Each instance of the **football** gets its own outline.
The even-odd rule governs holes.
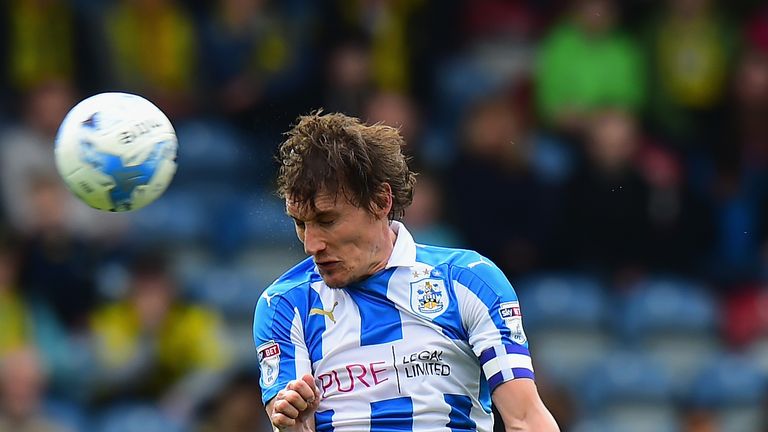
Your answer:
[[[139,96],[125,93],[102,93],[83,100],[70,110],[60,125],[55,141],[55,157],[58,170],[68,189],[89,206],[103,211],[120,212],[140,209],[160,197],[169,185],[176,171],[177,139],[172,123],[161,110],[149,101]]]

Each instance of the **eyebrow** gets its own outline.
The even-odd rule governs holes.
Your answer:
[[[313,213],[314,217],[310,219],[321,219],[327,217],[335,217],[337,214],[337,212],[333,210],[326,210],[324,211],[320,211]],[[286,211],[286,214],[293,219],[297,221],[307,221],[302,219],[298,217],[291,214],[290,212]]]

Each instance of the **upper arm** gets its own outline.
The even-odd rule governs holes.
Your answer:
[[[291,381],[311,371],[311,364],[304,339],[302,322],[297,308],[282,294],[277,294],[267,300],[263,295],[260,299],[255,310],[253,335],[258,357],[261,375],[260,382],[262,389],[262,397],[265,404],[270,400]]]
[[[528,342],[523,329],[522,313],[516,293],[506,277],[500,269],[488,260],[483,260],[481,264],[463,270],[456,281],[465,287],[464,294],[467,298],[464,302],[462,314],[467,325],[470,345],[478,357],[487,380],[494,404],[497,406],[508,431],[523,431],[550,432],[560,430],[540,398],[535,384],[532,363],[528,349]]]
[[[534,379],[534,374],[526,337],[523,328],[520,306],[515,292],[508,280],[500,269],[487,260],[481,260],[479,264],[457,269],[454,274],[454,289],[459,300],[463,324],[466,330],[469,344],[479,360],[486,377],[491,393],[500,383],[519,378]]]
[[[519,379],[505,382],[497,387],[492,396],[493,401],[501,416],[507,431],[521,431],[554,432],[559,431],[557,424],[541,400],[534,382],[528,379]]]

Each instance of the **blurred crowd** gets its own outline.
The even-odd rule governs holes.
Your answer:
[[[564,431],[758,432],[768,428],[768,187],[768,7],[762,1],[672,0],[216,0],[6,0],[0,7],[0,328],[0,432],[269,431],[261,408],[257,367],[250,335],[251,313],[262,288],[304,255],[273,189],[274,149],[297,116],[314,110],[337,111],[400,128],[419,178],[413,204],[404,220],[418,242],[476,249],[502,267],[520,294],[541,392]],[[53,163],[54,136],[64,115],[78,100],[103,91],[134,92],[158,104],[174,122],[179,139],[178,173],[164,197],[146,208],[130,214],[104,214],[86,207],[65,190]]]

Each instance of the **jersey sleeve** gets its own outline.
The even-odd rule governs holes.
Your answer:
[[[526,336],[523,327],[520,305],[515,291],[502,271],[487,259],[482,259],[463,267],[454,270],[454,289],[460,302],[460,310],[463,325],[467,331],[469,343],[480,362],[491,391],[504,382],[520,378],[534,379],[534,373]]]
[[[303,324],[298,310],[284,294],[271,293],[268,288],[258,301],[254,316],[253,335],[257,353],[261,375],[260,380],[262,391],[262,398],[265,405],[292,380],[312,371],[306,344],[303,333]]]

